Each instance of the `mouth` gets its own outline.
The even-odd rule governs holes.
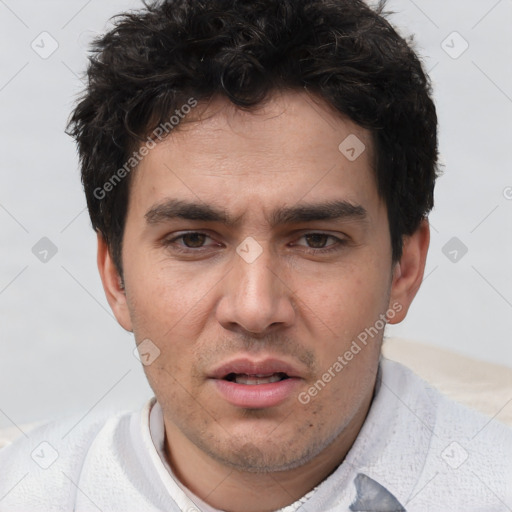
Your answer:
[[[255,361],[250,359],[242,358],[225,363],[211,373],[210,378],[221,398],[235,407],[247,409],[261,409],[274,407],[284,402],[293,395],[302,379],[300,370],[282,360],[268,359],[261,361]]]
[[[269,384],[277,382],[290,378],[285,372],[281,372],[265,375],[264,374],[250,375],[243,373],[234,373],[232,372],[225,376],[224,379],[229,382],[233,382],[239,384],[252,386],[257,385],[265,384]]]

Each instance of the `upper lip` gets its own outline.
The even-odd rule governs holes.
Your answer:
[[[239,357],[223,363],[217,367],[209,374],[210,378],[221,379],[232,373],[239,374],[267,376],[277,373],[284,373],[289,377],[301,377],[301,372],[295,366],[282,360],[272,358],[268,358],[261,360],[256,360],[246,357]]]

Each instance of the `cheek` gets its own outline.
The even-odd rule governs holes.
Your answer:
[[[166,261],[154,262],[144,261],[133,261],[126,273],[127,277],[126,285],[129,304],[135,327],[148,329],[157,337],[174,331],[181,332],[187,326],[188,332],[199,322],[208,301],[208,293],[213,290],[218,280],[208,272],[201,271],[198,267],[193,265],[188,269],[182,265],[178,267]]]
[[[384,271],[368,261],[367,264],[334,267],[327,272],[311,274],[305,279],[301,277],[294,284],[294,289],[299,302],[311,309],[310,315],[317,315],[319,319],[324,321],[327,327],[338,328],[342,326],[347,328],[351,325],[356,325],[369,320],[373,322],[387,305],[387,299],[389,288]]]
[[[348,390],[361,378],[365,368],[374,366],[380,352],[380,343],[385,325],[380,316],[386,311],[388,302],[388,289],[384,272],[375,265],[368,264],[364,265],[353,265],[341,268],[322,277],[318,275],[297,287],[304,292],[297,292],[298,302],[302,318],[307,324],[314,342],[314,346],[321,372],[328,371],[334,364],[339,356],[343,356],[348,352],[349,361],[343,363],[344,369],[335,373],[331,390],[338,388]]]
[[[128,303],[134,334],[138,344],[145,339],[149,339],[160,349],[160,354],[153,364],[143,367],[150,384],[155,390],[171,384],[167,392],[177,399],[180,393],[180,385],[173,386],[174,379],[186,385],[188,390],[192,371],[196,364],[195,352],[212,308],[215,286],[222,276],[218,277],[212,272],[198,271],[197,266],[193,269],[184,269],[183,265],[178,269],[168,262],[155,262],[147,266],[131,261],[131,267],[126,274],[133,277],[126,282]]]

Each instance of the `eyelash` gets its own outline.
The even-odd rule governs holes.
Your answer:
[[[341,239],[332,235],[319,232],[309,232],[302,235],[301,238],[314,235],[318,235],[333,239],[337,242],[327,248],[319,249],[305,247],[303,250],[310,254],[326,254],[341,250],[347,243],[347,239]],[[165,247],[170,247],[177,241],[189,235],[202,235],[206,237],[211,238],[207,233],[196,231],[190,231],[173,238],[164,240],[163,243]],[[174,246],[171,250],[181,253],[203,252],[204,248],[203,247],[195,248],[185,248],[178,246]]]

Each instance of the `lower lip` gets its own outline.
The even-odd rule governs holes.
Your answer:
[[[300,379],[296,378],[289,378],[277,382],[264,384],[249,385],[239,384],[235,382],[219,379],[214,380],[216,387],[225,400],[235,406],[243,408],[259,409],[271,407],[278,405],[291,396],[298,386]]]

